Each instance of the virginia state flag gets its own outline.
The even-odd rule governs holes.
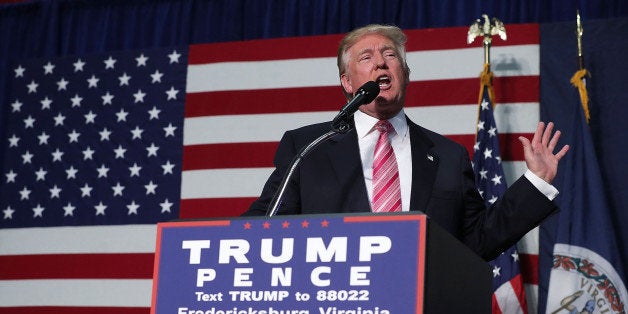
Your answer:
[[[562,180],[556,184],[560,186],[561,195],[558,201],[561,209],[558,219],[553,255],[553,264],[550,276],[546,313],[626,313],[627,291],[621,277],[623,273],[621,260],[617,243],[618,238],[613,229],[607,201],[589,127],[585,121],[583,109],[578,102],[574,100],[572,109],[565,121],[570,122],[564,135],[571,149],[562,161]]]
[[[556,242],[554,246],[553,267],[551,272],[546,313],[626,313],[626,302],[628,298],[625,286],[620,277],[621,269],[615,237],[608,212],[608,206],[605,200],[601,177],[590,133],[580,105],[574,103],[570,141],[571,147],[566,159],[562,160],[566,165],[563,179],[560,202],[561,211],[559,217]]]
[[[557,176],[553,182],[560,192],[556,200],[561,211],[551,219],[550,231],[541,234],[540,268],[548,271],[549,283],[547,287],[546,313],[626,313],[628,298],[625,281],[627,267],[625,253],[625,231],[620,229],[626,222],[620,218],[621,207],[612,193],[621,193],[622,188],[608,189],[612,175],[603,169],[613,168],[616,173],[622,173],[623,164],[608,164],[609,160],[605,155],[613,151],[600,142],[599,134],[594,132],[606,126],[597,123],[606,110],[614,110],[616,116],[621,116],[621,106],[625,87],[620,87],[625,71],[622,62],[617,62],[614,55],[623,56],[628,42],[624,39],[628,24],[622,20],[604,23],[584,23],[583,49],[591,76],[586,82],[591,92],[591,126],[585,122],[583,108],[576,88],[570,84],[570,78],[577,69],[575,22],[541,26],[541,103],[541,120],[554,121],[562,133],[560,147],[564,144],[570,144],[570,150],[560,162]],[[539,309],[543,308],[542,299],[544,281],[541,277],[539,287]],[[625,142],[616,140],[613,146],[625,147]],[[596,155],[595,147],[604,148],[600,155]],[[593,139],[595,134],[597,141],[596,146]],[[605,160],[605,165],[597,160]]]

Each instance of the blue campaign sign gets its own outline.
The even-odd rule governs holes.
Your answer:
[[[162,223],[158,224],[158,233],[151,313],[220,314],[272,314],[305,313],[335,314],[342,313],[378,314],[399,313],[421,313],[423,306],[423,278],[425,254],[426,220],[425,215],[401,214],[395,215],[317,216],[281,216],[270,218],[263,217],[242,219]]]

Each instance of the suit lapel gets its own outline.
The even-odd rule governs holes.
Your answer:
[[[329,160],[334,170],[338,184],[348,194],[340,196],[346,199],[345,204],[353,209],[353,211],[369,211],[370,207],[364,179],[356,131],[353,129],[347,133],[336,135],[330,139],[331,147],[328,151]]]
[[[439,162],[438,156],[432,153],[431,150],[433,143],[418,126],[407,118],[410,135],[412,159],[412,184],[411,191],[410,210],[417,210],[425,212],[430,198]]]
[[[346,204],[351,204],[352,208],[369,210],[370,206],[363,176],[356,131],[354,129],[345,134],[338,134],[330,139],[331,149],[327,151],[329,161],[335,172],[337,181],[341,187],[345,187],[347,191],[353,191],[346,196]],[[430,198],[439,162],[438,156],[431,152],[433,143],[418,126],[407,118],[410,135],[412,154],[412,179],[410,209],[414,210],[425,211]]]

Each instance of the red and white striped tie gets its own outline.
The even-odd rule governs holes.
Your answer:
[[[373,193],[372,208],[373,212],[397,212],[401,211],[401,199],[399,173],[395,155],[387,134],[394,128],[387,120],[381,120],[374,126],[380,133],[378,140],[375,147],[373,166]]]

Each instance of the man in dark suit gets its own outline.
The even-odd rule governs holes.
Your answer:
[[[552,153],[560,135],[559,130],[552,135],[553,125],[540,123],[531,141],[521,136],[528,171],[510,187],[502,198],[487,209],[477,190],[468,154],[464,147],[442,136],[417,125],[406,117],[403,108],[410,71],[405,58],[405,34],[395,26],[370,25],[355,30],[345,36],[338,49],[338,68],[344,93],[349,100],[365,82],[374,81],[380,86],[380,94],[371,102],[361,106],[349,122],[353,129],[345,134],[339,134],[324,142],[303,159],[292,177],[282,200],[278,214],[309,214],[355,212],[369,212],[373,206],[374,184],[373,161],[377,143],[381,138],[375,127],[379,121],[387,120],[394,129],[386,136],[393,149],[396,162],[395,173],[391,179],[399,189],[396,211],[424,211],[430,218],[456,237],[485,259],[490,260],[515,243],[527,232],[558,209],[551,201],[558,192],[550,183],[556,174],[558,161],[567,153],[568,146],[563,147],[557,154]],[[286,132],[279,145],[274,160],[276,168],[265,185],[261,195],[243,215],[264,215],[291,161],[300,149],[332,128],[328,122],[307,126]]]

